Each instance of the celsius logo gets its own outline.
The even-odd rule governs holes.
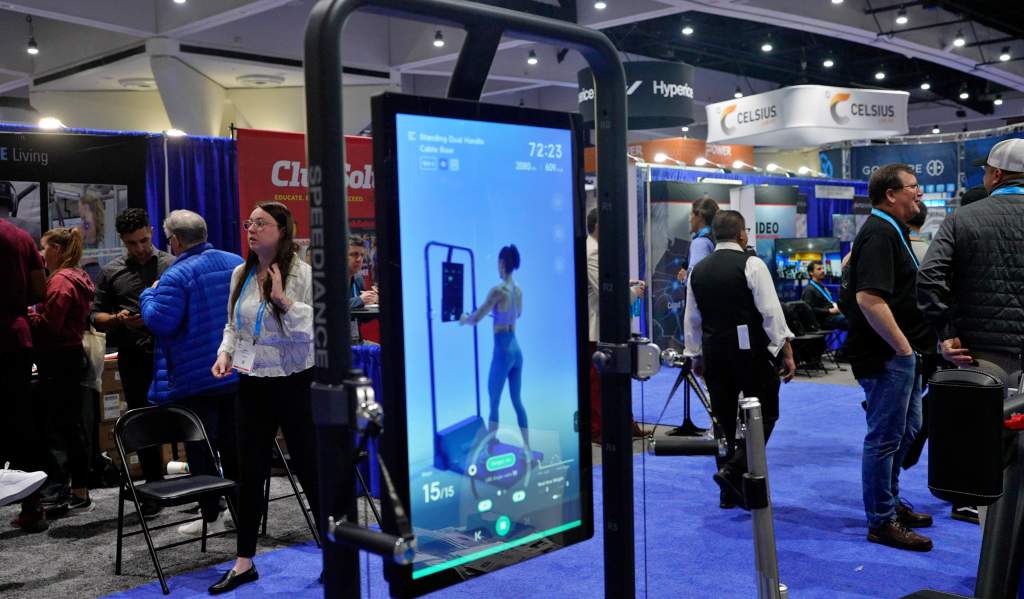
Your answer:
[[[774,119],[778,114],[778,110],[775,104],[767,105],[741,111],[738,111],[738,104],[732,103],[723,108],[720,117],[721,129],[727,134],[733,134],[738,126],[747,124],[751,124],[766,120]],[[727,117],[735,112],[734,124],[730,125],[727,121]]]
[[[830,102],[830,113],[833,120],[839,124],[848,124],[851,118],[838,115],[838,105],[842,102],[849,100],[851,98],[851,94],[847,93],[835,93]]]

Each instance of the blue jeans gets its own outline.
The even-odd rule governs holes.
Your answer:
[[[876,376],[857,379],[865,392],[867,403],[867,431],[864,442],[862,464],[863,499],[869,528],[876,528],[895,518],[895,511],[899,501],[899,472],[904,457],[922,426],[921,379],[916,367],[917,355],[895,356],[885,363],[883,372]]]

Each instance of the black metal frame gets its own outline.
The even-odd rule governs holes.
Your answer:
[[[273,450],[280,457],[293,492],[275,497],[270,497],[270,479],[269,472],[266,479],[264,496],[265,500],[264,507],[261,517],[262,522],[261,535],[266,537],[269,517],[269,504],[275,501],[295,497],[309,529],[318,548],[322,547],[320,536],[310,512],[302,498],[305,492],[299,489],[289,463],[289,458],[283,450],[277,437],[275,437]]]
[[[122,432],[127,424],[142,411],[161,411],[172,410],[186,413],[198,428],[217,472],[224,478],[219,456],[213,450],[201,421],[195,413],[181,406],[154,406],[129,410],[119,418],[114,427],[114,439],[121,461],[121,480],[119,485],[118,506],[118,521],[115,562],[115,574],[122,574],[122,556],[123,538],[143,534],[160,583],[163,594],[169,594],[166,578],[158,558],[157,551],[196,542],[201,542],[200,552],[206,553],[206,538],[229,534],[233,532],[229,530],[208,534],[207,524],[200,513],[198,519],[203,521],[202,532],[199,538],[187,539],[159,546],[154,545],[151,532],[195,521],[198,518],[189,518],[152,527],[147,524],[131,475],[129,463],[122,439]],[[130,496],[140,522],[140,529],[124,534],[124,509],[126,486],[130,491]],[[233,500],[230,493],[230,489],[219,491],[202,491],[190,493],[189,497],[197,500],[207,495],[215,495],[224,497],[237,528],[238,519]],[[165,440],[174,443],[182,440]]]
[[[343,383],[351,373],[347,266],[344,277],[337,276],[338,265],[347,265],[344,254],[348,229],[342,127],[342,31],[351,14],[360,9],[428,22],[467,27],[498,26],[504,35],[578,50],[591,66],[595,80],[598,208],[601,222],[600,265],[600,333],[603,342],[626,343],[630,338],[628,276],[628,227],[626,155],[626,108],[625,77],[617,49],[603,33],[573,24],[469,2],[449,0],[321,0],[314,7],[308,20],[304,45],[305,64],[310,226],[314,295],[315,382],[312,389],[314,417],[318,429],[322,527],[334,513],[356,523],[358,516],[353,471],[354,407]],[[635,597],[635,566],[633,496],[621,490],[633,488],[633,475],[629,373],[610,372],[602,374],[602,408],[605,418],[603,453],[605,596],[612,597]],[[324,550],[325,596],[358,597],[360,589],[358,548],[328,543]]]

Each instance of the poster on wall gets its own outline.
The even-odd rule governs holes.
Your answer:
[[[795,187],[785,186],[756,186],[755,191],[755,201],[756,229],[755,233],[757,254],[770,268],[774,261],[775,240],[781,238],[792,238],[797,236],[796,231],[798,195]]]
[[[3,219],[29,233],[37,245],[40,240],[42,229],[41,223],[40,186],[39,182],[19,181],[0,181],[0,219]]]
[[[949,196],[956,191],[958,184],[958,150],[955,142],[926,144],[903,144],[858,146],[850,149],[850,157],[853,178],[867,180],[881,166],[893,163],[907,164],[913,169],[916,177],[924,193],[940,193]]]
[[[115,227],[116,216],[128,207],[127,187],[123,185],[68,183],[50,183],[48,187],[48,208],[49,228],[62,227],[74,227],[81,231],[83,239],[82,267],[95,280],[104,265],[122,255],[123,248]]]

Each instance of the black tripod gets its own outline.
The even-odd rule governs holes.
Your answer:
[[[684,357],[675,350],[668,349],[661,353],[664,364],[678,367],[680,371],[658,419],[659,424],[674,394],[683,385],[683,397],[684,419],[681,425],[672,429],[665,434],[669,436],[702,437],[707,436],[708,430],[697,426],[691,419],[691,390],[695,390],[698,397],[709,415],[713,414],[709,400],[701,385],[697,381],[692,371],[692,360]]]

